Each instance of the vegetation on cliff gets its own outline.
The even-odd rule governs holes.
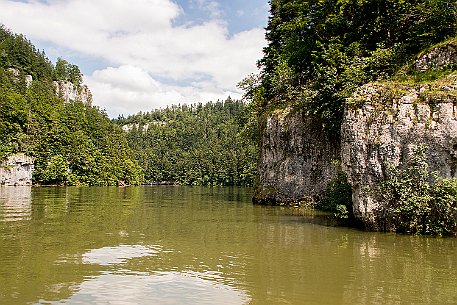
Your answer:
[[[229,98],[225,101],[213,103],[175,106],[130,116],[126,118],[121,117],[114,121],[126,129],[128,142],[141,166],[144,170],[145,180],[152,183],[176,183],[186,185],[198,185],[249,186],[253,185],[256,172],[258,149],[250,135],[246,105],[241,102]]]
[[[357,0],[331,1],[317,0],[309,1],[287,0],[270,0],[271,14],[268,24],[266,38],[269,44],[264,50],[264,56],[259,63],[261,70],[260,75],[249,78],[242,85],[247,91],[247,97],[255,102],[258,112],[263,112],[269,108],[283,107],[287,105],[299,108],[325,126],[328,131],[337,134],[340,129],[345,100],[358,86],[371,81],[389,78],[393,75],[421,50],[457,34],[457,3],[453,0],[422,1],[374,0]]]
[[[394,230],[398,232],[418,234],[449,235],[457,235],[457,179],[444,179],[439,176],[438,172],[430,172],[426,159],[427,146],[421,146],[414,152],[414,156],[409,162],[404,169],[399,166],[390,168],[386,180],[380,185],[379,194],[386,203],[382,210],[385,230]]]
[[[419,1],[375,0],[315,0],[309,1],[287,0],[270,0],[271,12],[266,35],[268,45],[264,50],[264,57],[259,61],[260,73],[246,78],[240,85],[246,92],[245,97],[252,102],[253,114],[257,116],[260,128],[265,126],[265,118],[270,118],[276,109],[285,109],[289,112],[301,113],[316,126],[324,129],[337,147],[341,142],[341,132],[344,110],[357,108],[367,102],[367,97],[377,99],[371,91],[381,94],[375,106],[388,113],[391,109],[384,108],[412,91],[417,93],[417,99],[412,102],[427,102],[433,111],[435,103],[455,101],[455,70],[457,66],[457,2],[453,0]],[[443,202],[442,198],[455,198],[455,183],[451,180],[437,179],[427,190],[431,212],[409,220],[404,217],[395,226],[398,231],[417,233],[448,234],[455,229],[439,227],[438,222],[446,222],[457,217],[453,212],[442,213],[441,208],[447,205],[456,206],[451,201]],[[344,218],[347,210],[351,208],[350,187],[343,175],[328,177],[327,192],[321,196],[320,208],[330,210]],[[389,194],[407,192],[405,187],[411,180],[406,170],[397,177],[406,184],[390,184],[391,188],[384,191]],[[383,203],[396,202],[395,208],[406,206],[402,198],[392,197]],[[410,205],[404,208],[411,208],[420,215],[419,205]],[[287,164],[287,160],[280,159],[271,161]],[[430,220],[433,224],[422,223],[424,219]],[[261,191],[271,185],[257,187]],[[422,200],[412,191],[411,196]],[[387,180],[395,176],[392,171],[392,176],[386,175]],[[277,198],[270,196],[273,203]],[[407,213],[400,208],[400,214]]]
[[[40,184],[103,185],[113,185],[121,181],[130,184],[138,184],[142,179],[141,170],[134,160],[123,132],[117,125],[113,124],[104,112],[78,101],[66,103],[55,95],[54,80],[66,80],[80,86],[82,77],[78,67],[59,58],[55,68],[43,52],[38,51],[23,35],[15,35],[1,25],[0,30],[0,160],[17,152],[23,152],[35,158],[34,182]],[[33,76],[33,82],[26,84],[25,75]]]

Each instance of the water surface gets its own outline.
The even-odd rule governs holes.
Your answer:
[[[453,238],[432,238],[365,232],[344,228],[319,225],[321,216],[309,211],[291,208],[253,206],[251,202],[252,192],[248,189],[226,188],[154,187],[117,188],[54,188],[0,187],[0,304],[271,304],[457,304],[457,240]]]

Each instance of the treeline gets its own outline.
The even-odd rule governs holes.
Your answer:
[[[264,56],[259,63],[262,69],[259,75],[246,79],[242,85],[247,91],[247,97],[254,101],[259,113],[272,108],[291,106],[302,110],[333,134],[339,133],[345,99],[350,96],[356,87],[368,82],[391,77],[400,71],[414,55],[426,48],[457,34],[457,2],[453,0],[437,0],[431,1],[415,0],[409,1],[387,0],[314,0],[310,1],[294,0],[270,0],[271,14],[267,28],[266,37],[268,44],[264,51]]]
[[[0,24],[0,67],[4,69],[17,69],[24,75],[31,75],[33,79],[60,80],[67,80],[76,85],[81,85],[82,81],[82,75],[78,66],[70,63],[61,58],[58,58],[55,67],[47,57],[44,51],[37,50],[33,44],[22,35],[15,34],[8,30],[5,26]]]
[[[142,179],[141,169],[133,159],[123,131],[109,119],[103,111],[77,101],[66,103],[56,96],[52,80],[67,80],[79,85],[82,79],[79,69],[60,58],[55,68],[44,53],[37,50],[24,36],[14,34],[1,25],[0,30],[0,160],[18,152],[23,152],[35,158],[34,182],[40,184],[101,185],[115,185],[121,181],[128,184],[139,184]],[[29,74],[33,76],[33,82],[27,86],[24,76]],[[20,71],[18,75],[11,68]]]
[[[258,149],[251,135],[246,105],[240,101],[229,99],[212,103],[175,106],[131,116],[127,118],[119,117],[115,122],[126,130],[128,142],[144,171],[145,181],[152,183],[176,183],[186,185],[251,186],[254,182],[258,155]]]

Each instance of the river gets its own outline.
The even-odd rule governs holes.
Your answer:
[[[316,212],[294,208],[255,206],[251,204],[252,190],[240,188],[212,188],[161,186],[127,187],[126,188],[94,187],[0,187],[0,304],[266,304],[457,304],[457,238],[436,238],[365,232],[349,228],[322,225],[323,216]]]

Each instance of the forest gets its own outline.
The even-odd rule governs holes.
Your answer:
[[[243,102],[229,99],[222,101],[170,107],[110,120],[104,111],[80,101],[65,102],[56,95],[53,81],[67,81],[72,83],[77,91],[82,85],[82,75],[78,67],[61,58],[53,65],[42,51],[38,51],[24,36],[14,34],[2,26],[0,32],[0,160],[21,151],[35,158],[34,184],[81,185],[104,185],[154,183],[219,186],[252,186],[255,178],[258,149],[255,141],[249,108]],[[33,76],[32,84],[26,84],[25,75]],[[16,75],[11,69],[19,71]]]
[[[129,145],[134,152],[135,157],[144,171],[145,181],[149,183],[177,183],[183,185],[227,186],[252,186],[256,175],[256,167],[258,155],[258,149],[250,123],[249,109],[243,102],[229,98],[223,101],[168,107],[130,116],[126,118],[120,117],[114,121],[125,128]]]
[[[24,36],[15,34],[1,25],[0,33],[0,160],[18,152],[22,152],[35,158],[35,165],[33,180],[35,184],[80,185],[115,185],[121,182],[127,184],[139,184],[142,180],[142,171],[134,158],[122,129],[111,122],[105,112],[97,108],[78,101],[65,102],[56,95],[53,81],[69,81],[78,88],[82,81],[82,76],[78,67],[58,58],[55,67],[49,60],[43,51],[38,51]],[[25,82],[25,75],[34,77],[30,85]]]
[[[259,74],[248,77],[240,84],[246,90],[246,98],[254,102],[252,107],[259,117],[264,113],[276,108],[291,107],[302,110],[306,114],[313,118],[331,134],[338,137],[346,99],[351,95],[358,86],[373,81],[389,79],[411,73],[408,64],[415,55],[430,46],[456,36],[457,32],[457,2],[453,0],[424,1],[420,0],[405,1],[391,0],[354,0],[332,1],[270,0],[270,16],[266,32],[267,45],[264,49],[264,56],[258,63],[261,70]]]

